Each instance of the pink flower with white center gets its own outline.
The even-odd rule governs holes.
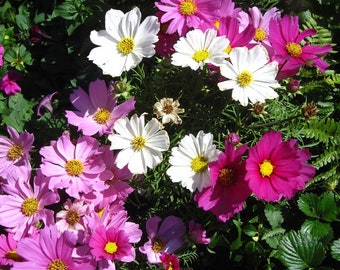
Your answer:
[[[310,66],[315,65],[323,74],[328,66],[328,64],[320,58],[332,50],[332,45],[327,45],[321,46],[311,45],[307,42],[303,44],[305,38],[316,34],[318,32],[314,29],[308,29],[301,32],[299,30],[299,20],[298,16],[294,16],[284,15],[283,18],[276,18],[270,21],[269,28],[270,33],[269,40],[271,42],[274,52],[273,60],[276,60],[279,64],[279,69],[278,80],[293,76],[298,73],[300,67],[305,65]]]
[[[23,179],[18,179],[14,183],[3,186],[3,190],[8,195],[0,195],[0,225],[5,226],[10,232],[14,233],[14,239],[17,240],[26,235],[34,233],[35,225],[39,225],[41,221],[46,225],[54,223],[53,212],[52,210],[45,209],[44,207],[58,202],[60,198],[58,194],[49,190],[47,186],[47,183],[38,171],[37,175],[33,181],[33,190],[29,183],[29,179],[21,180]]]
[[[22,258],[17,254],[16,250],[18,241],[13,239],[13,234],[8,232],[7,236],[3,234],[1,235],[0,236],[0,266],[6,266],[13,265],[14,262],[18,261],[22,261]]]
[[[66,110],[66,118],[68,119],[68,123],[78,127],[78,131],[81,130],[84,135],[91,136],[97,133],[101,136],[104,134],[111,134],[115,121],[120,118],[127,116],[134,108],[135,102],[134,97],[118,105],[114,94],[106,85],[105,81],[97,79],[96,81],[90,83],[89,88],[89,95],[81,88],[74,90],[70,97],[70,101],[77,110],[75,111]]]
[[[4,91],[7,95],[15,95],[19,92],[21,91],[21,87],[17,84],[17,81],[19,81],[23,79],[23,74],[16,70],[10,70],[2,79],[2,80],[0,83],[0,91]]]
[[[66,193],[75,198],[79,199],[82,193],[87,194],[93,191],[100,191],[106,188],[104,181],[112,177],[112,173],[108,170],[107,170],[102,158],[102,153],[99,149],[99,144],[96,139],[88,136],[83,136],[78,138],[75,143],[71,142],[69,135],[64,134],[56,141],[52,141],[50,146],[42,147],[40,151],[42,158],[41,170],[44,175],[50,178],[49,183],[49,188],[54,189],[65,188]]]
[[[174,253],[178,249],[184,244],[183,238],[186,230],[185,225],[181,219],[175,216],[168,216],[163,220],[159,216],[155,216],[147,220],[146,227],[146,231],[148,235],[148,241],[141,247],[139,247],[139,251],[147,256],[149,263],[162,263],[160,258],[163,252],[170,254]]]
[[[249,155],[246,161],[246,174],[245,178],[252,192],[259,198],[268,202],[273,201],[278,201],[282,198],[291,199],[297,191],[301,190],[305,187],[305,183],[312,179],[315,173],[315,168],[305,162],[312,156],[307,149],[298,149],[298,143],[294,138],[287,141],[282,141],[282,136],[280,132],[270,131],[263,135],[262,139],[253,147],[249,151]]]
[[[9,136],[9,138],[0,135],[0,177],[5,178],[7,177],[7,174],[11,174],[15,176],[20,176],[25,179],[30,175],[31,170],[31,166],[29,161],[30,157],[29,151],[33,148],[34,135],[25,131],[20,134],[12,127],[8,126],[7,129]]]
[[[77,236],[79,231],[85,231],[84,223],[83,220],[83,216],[90,213],[90,205],[85,202],[81,200],[76,200],[73,202],[69,199],[67,199],[63,206],[64,210],[62,210],[56,213],[56,225],[58,229],[61,233],[67,230],[72,232],[76,234]]]
[[[207,22],[214,21],[217,17],[217,13],[221,6],[221,0],[162,0],[159,2],[155,2],[156,7],[160,10],[164,12],[161,18],[161,23],[169,22],[169,24],[166,33],[171,34],[177,31],[180,37],[181,36],[185,35],[188,30],[192,28],[197,29],[202,23]]]
[[[41,230],[39,237],[37,239],[27,238],[22,239],[18,244],[17,251],[18,254],[26,260],[23,262],[14,262],[12,270],[39,269],[56,269],[61,270],[91,269],[95,269],[94,267],[90,268],[86,265],[77,265],[72,258],[72,253],[76,243],[76,236],[70,232],[67,231],[60,235],[56,227],[54,226],[47,226]]]
[[[206,245],[210,243],[210,238],[207,238],[206,235],[206,230],[204,230],[201,225],[202,224],[197,223],[193,220],[190,220],[189,225],[189,233],[190,237],[194,240],[195,243],[200,244],[206,244]]]

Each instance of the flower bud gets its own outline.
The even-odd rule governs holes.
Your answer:
[[[294,93],[298,91],[300,86],[300,85],[299,81],[295,79],[291,79],[287,85],[286,88],[289,92]]]

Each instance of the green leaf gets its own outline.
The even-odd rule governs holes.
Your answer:
[[[316,194],[310,193],[306,193],[301,195],[298,201],[298,206],[301,211],[306,215],[310,217],[318,218],[319,216],[317,212],[317,207],[319,200],[318,196]]]
[[[332,228],[331,227],[329,223],[323,223],[318,220],[313,221],[311,220],[306,220],[303,224],[301,228],[301,230],[303,233],[310,234],[315,237],[317,238],[321,238],[327,235]]]
[[[340,239],[339,239],[337,240],[336,240],[332,243],[331,248],[331,253],[332,257],[338,261],[340,261]]]
[[[325,250],[321,243],[319,242],[317,238],[309,234],[306,234],[300,231],[291,231],[281,239],[278,247],[279,251],[279,258],[285,266],[289,269],[300,270],[298,269],[314,268],[320,265],[325,258]]]
[[[28,18],[24,15],[18,14],[14,17],[16,18],[16,22],[19,28],[19,29],[24,30],[29,30],[30,26],[30,22]]]
[[[280,226],[284,220],[281,213],[281,210],[274,206],[270,204],[267,204],[264,210],[265,215],[272,228],[276,228]]]
[[[339,211],[336,203],[334,194],[331,192],[326,192],[322,195],[320,203],[318,207],[318,210],[320,214],[320,217],[326,221],[331,222],[340,220],[337,217],[338,211]]]

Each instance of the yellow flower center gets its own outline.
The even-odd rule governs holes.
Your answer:
[[[252,83],[253,79],[253,76],[251,72],[246,70],[243,71],[239,74],[237,78],[237,82],[243,87],[247,87],[248,86]]]
[[[230,44],[229,43],[228,47],[223,51],[229,54],[231,52],[232,48]]]
[[[197,10],[197,6],[195,2],[196,1],[190,0],[185,0],[181,2],[179,8],[180,13],[184,15],[190,15],[194,14]]]
[[[103,208],[98,211],[97,212],[100,218],[102,218],[105,208]]]
[[[97,123],[102,125],[107,123],[106,122],[109,120],[110,116],[110,112],[108,110],[101,108],[100,107],[94,115],[93,118]]]
[[[224,168],[220,170],[218,177],[218,182],[225,186],[227,186],[233,183],[235,179],[234,171],[232,169],[226,168]]]
[[[140,150],[144,148],[146,143],[146,142],[145,138],[141,136],[138,136],[134,138],[131,143],[132,147],[136,150]]]
[[[20,261],[23,259],[20,257],[21,256],[17,254],[16,250],[11,250],[9,251],[5,254],[5,258],[10,259],[14,261]]]
[[[118,248],[115,242],[109,242],[111,241],[107,242],[104,248],[105,252],[109,253],[110,254],[114,254],[117,250]]]
[[[49,263],[49,264],[47,268],[49,270],[67,270],[68,268],[66,264],[61,260],[60,259],[56,259]]]
[[[11,159],[11,160],[15,160],[19,158],[23,155],[24,151],[24,150],[21,146],[17,145],[13,145],[9,150],[7,154],[7,157]]]
[[[72,226],[80,221],[80,217],[77,211],[72,210],[68,210],[70,211],[67,211],[66,220],[66,222]]]
[[[159,253],[160,252],[164,249],[165,245],[164,241],[159,237],[155,237],[152,242],[152,249],[155,253]]]
[[[133,51],[134,47],[134,39],[126,37],[120,40],[117,45],[118,49],[118,51],[124,55],[127,55]]]
[[[203,49],[204,50],[196,51],[194,54],[192,58],[197,62],[200,62],[206,60],[209,56],[209,54],[207,50]]]
[[[270,176],[272,174],[274,167],[269,160],[265,160],[260,164],[259,168],[260,166],[260,172],[262,176],[263,177]]]
[[[221,28],[220,27],[220,22],[221,21],[217,20],[214,22],[214,25],[216,28],[217,29]]]
[[[26,198],[23,202],[21,206],[21,211],[24,215],[29,216],[31,216],[35,214],[38,210],[38,199],[34,198]]]
[[[266,37],[266,33],[263,29],[259,28],[257,28],[255,33],[254,40],[257,41],[263,41]]]
[[[192,160],[191,165],[192,170],[196,173],[200,173],[206,171],[208,167],[208,163],[207,159],[206,159],[202,156],[198,156]]]
[[[287,52],[289,52],[287,53],[294,57],[298,57],[302,52],[302,49],[300,45],[294,42],[290,42],[288,43],[287,43],[285,47]]]
[[[74,159],[75,160],[70,160],[66,162],[65,167],[65,169],[68,175],[73,176],[77,176],[83,172],[83,163],[81,161]]]

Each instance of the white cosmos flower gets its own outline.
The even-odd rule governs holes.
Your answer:
[[[278,65],[276,61],[268,63],[269,59],[268,53],[264,47],[260,45],[257,45],[249,50],[245,47],[237,47],[231,50],[230,55],[230,62],[228,62],[224,65],[220,67],[221,75],[230,80],[223,81],[218,84],[219,89],[222,90],[232,89],[232,98],[237,101],[238,101],[244,106],[248,106],[248,99],[253,103],[259,102],[264,103],[266,99],[273,99],[279,96],[273,89],[280,87],[280,86],[275,78],[278,71]]]
[[[197,189],[200,191],[204,188],[211,185],[209,170],[209,163],[218,159],[219,152],[213,144],[213,136],[210,132],[206,134],[200,130],[196,137],[191,134],[185,136],[180,142],[179,146],[172,148],[171,155],[169,161],[171,165],[167,172],[173,182],[181,182],[182,186],[193,192]]]
[[[103,74],[107,74],[113,77],[120,76],[123,71],[127,71],[137,66],[142,61],[143,57],[151,57],[155,54],[154,43],[158,41],[158,34],[160,27],[157,17],[153,16],[148,16],[141,24],[141,13],[138,7],[136,7],[125,14],[121,10],[110,9],[105,16],[105,30],[95,31],[94,29],[90,34],[90,39],[94,44],[100,46],[91,50],[89,56],[87,57],[103,70]]]
[[[229,45],[230,41],[226,37],[222,36],[217,36],[217,31],[214,29],[207,29],[204,33],[200,29],[196,29],[188,32],[185,37],[181,37],[174,46],[175,52],[172,56],[172,64],[177,66],[188,67],[194,70],[202,69],[204,65],[209,63],[214,65],[219,66],[226,62],[228,55],[225,50]]]
[[[145,116],[143,113],[139,118],[135,113],[130,120],[127,118],[123,118],[119,119],[115,122],[114,129],[116,133],[108,135],[108,138],[111,142],[110,150],[116,150],[121,149],[116,158],[116,164],[118,168],[123,168],[126,164],[131,173],[136,174],[142,174],[147,172],[147,167],[153,168],[163,160],[162,151],[168,150],[170,142],[167,132],[164,130],[160,130],[161,124],[157,119],[153,118],[145,125]]]

